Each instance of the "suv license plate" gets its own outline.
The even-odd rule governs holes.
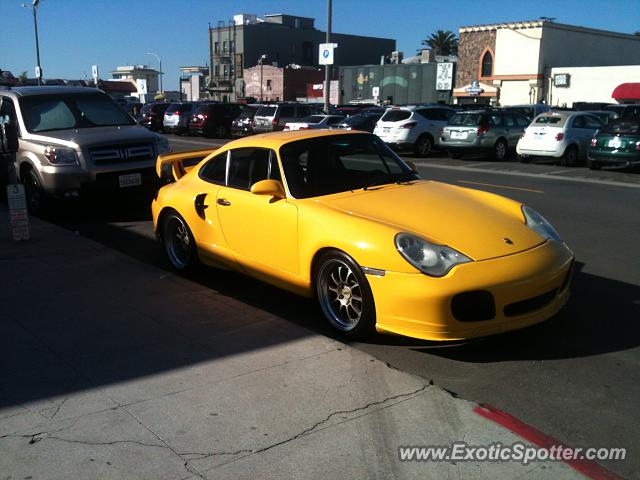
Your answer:
[[[135,173],[133,174],[119,175],[119,186],[122,188],[134,186],[138,186],[142,184],[141,173]]]

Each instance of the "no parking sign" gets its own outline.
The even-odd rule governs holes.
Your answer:
[[[339,45],[335,43],[324,43],[319,45],[319,65],[332,65],[334,62],[334,49]]]

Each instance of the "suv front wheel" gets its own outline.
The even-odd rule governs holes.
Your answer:
[[[43,207],[45,196],[45,194],[38,177],[34,170],[30,167],[26,167],[21,176],[21,180],[24,186],[27,205],[27,208],[30,214],[39,215],[43,212]]]
[[[423,157],[429,155],[433,150],[434,144],[433,140],[430,135],[426,134],[422,134],[416,141],[414,145],[414,151],[415,155],[419,157]]]

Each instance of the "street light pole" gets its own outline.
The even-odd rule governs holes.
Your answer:
[[[163,86],[162,79],[163,75],[162,68],[162,63],[160,58],[157,54],[150,52],[146,54],[154,56],[157,60],[159,64],[159,74],[160,78],[159,79],[159,83],[160,93],[164,92],[163,91]]]
[[[34,24],[35,40],[36,44],[37,66],[37,82],[39,86],[42,85],[42,70],[40,61],[39,42],[37,20],[37,11],[39,6],[40,0],[32,0],[31,7],[23,2],[22,7],[27,8],[31,8],[33,14]]]
[[[326,64],[325,67],[324,97],[324,111],[328,113],[330,105],[330,73],[331,65]],[[325,43],[329,44],[331,39],[332,19],[332,0],[327,0],[327,25],[326,38]]]

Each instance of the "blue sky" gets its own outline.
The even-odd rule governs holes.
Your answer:
[[[163,61],[165,89],[177,89],[178,67],[183,65],[206,64],[208,53],[207,24],[217,25],[218,20],[231,19],[235,13],[286,13],[316,18],[316,27],[322,29],[326,26],[326,0],[108,0],[42,0],[39,12],[39,28],[42,66],[45,78],[91,78],[91,64],[98,64],[102,78],[110,78],[109,72],[118,65],[147,64],[157,67],[156,60],[145,52],[158,53]],[[556,17],[558,22],[630,33],[640,30],[640,0],[539,0],[533,1],[503,0],[454,0],[334,0],[333,30],[338,32],[394,38],[405,55],[412,55],[429,33],[439,29],[457,31],[458,26],[532,19],[542,16]],[[0,68],[10,70],[16,75],[26,70],[34,77],[35,45],[31,11],[20,6],[23,0],[0,0]]]

